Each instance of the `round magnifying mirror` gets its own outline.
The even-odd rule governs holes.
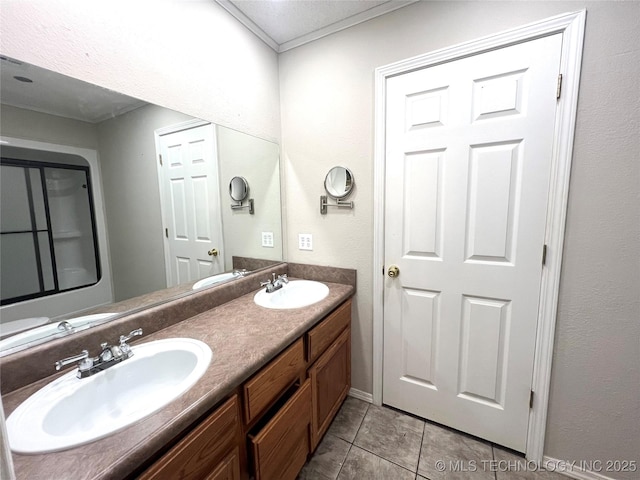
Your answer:
[[[354,185],[354,180],[353,175],[350,170],[344,167],[336,166],[329,171],[325,179],[325,189],[330,196],[336,199],[343,199],[349,195]]]
[[[248,184],[245,178],[238,176],[236,176],[231,179],[229,186],[229,193],[231,197],[234,201],[241,202],[248,196],[248,192],[249,188]]]

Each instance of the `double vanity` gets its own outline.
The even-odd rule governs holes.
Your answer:
[[[356,271],[294,264],[280,264],[256,273],[55,341],[0,359],[5,414],[7,418],[34,393],[64,379],[59,374],[51,376],[55,361],[93,347],[141,327],[145,335],[131,345],[135,356],[109,369],[78,381],[96,383],[88,394],[78,395],[77,390],[48,408],[48,433],[67,437],[92,428],[113,428],[102,438],[73,446],[49,453],[12,453],[17,479],[59,478],[88,479],[125,478],[294,479],[328,428],[350,388],[351,298],[355,292]],[[267,294],[264,286],[259,289],[261,280],[278,279],[284,286]],[[114,391],[115,385],[123,385],[131,394]],[[126,416],[133,423],[114,428]],[[74,376],[73,369],[61,375]],[[108,383],[119,375],[118,383]]]

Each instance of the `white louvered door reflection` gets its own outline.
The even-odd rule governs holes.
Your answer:
[[[217,159],[214,126],[209,124],[160,136],[160,149],[163,161],[162,165],[164,181],[163,190],[164,194],[163,205],[170,261],[170,278],[167,279],[169,287],[197,280],[224,271],[223,255],[213,256],[208,255],[208,251],[213,248],[223,252],[223,243]]]
[[[556,102],[556,88],[560,61],[561,35],[555,35],[389,78],[387,85],[386,116],[385,266],[398,265],[400,275],[385,280],[384,315],[383,395],[384,403],[520,451],[525,451],[541,274]]]

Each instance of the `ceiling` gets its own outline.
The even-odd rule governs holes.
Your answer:
[[[415,2],[417,0],[215,0],[224,8],[277,52],[282,52],[384,14]]]
[[[4,104],[92,123],[97,123],[142,106],[145,102],[80,80],[38,67],[4,56],[0,56],[0,83],[2,87],[0,101]]]

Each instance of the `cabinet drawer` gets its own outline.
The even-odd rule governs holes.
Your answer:
[[[309,363],[313,363],[318,357],[338,336],[346,326],[350,324],[351,318],[351,299],[342,304],[341,306],[318,325],[307,333],[307,359]]]
[[[311,418],[311,386],[308,379],[263,428],[254,436],[250,436],[254,462],[256,480],[294,480],[306,461],[309,450],[309,426]]]
[[[244,385],[244,403],[246,424],[250,423],[255,419],[278,398],[283,391],[292,384],[295,379],[301,376],[305,366],[304,357],[304,350],[301,338]]]
[[[163,480],[168,478],[183,479],[204,479],[212,473],[223,456],[239,440],[239,405],[237,395],[234,395],[159,460],[149,469],[145,471],[140,478],[145,480],[152,479]]]

